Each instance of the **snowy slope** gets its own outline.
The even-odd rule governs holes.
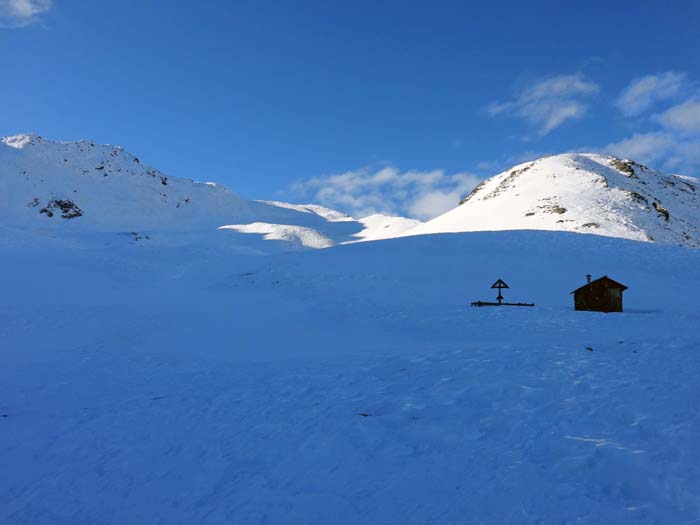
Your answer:
[[[0,226],[53,232],[62,235],[78,232],[108,232],[132,235],[145,242],[160,242],[167,233],[179,232],[181,242],[202,242],[197,233],[212,241],[225,239],[248,245],[255,244],[253,240],[232,236],[232,232],[255,234],[255,238],[282,242],[274,243],[258,242],[256,248],[260,253],[295,248],[323,248],[340,243],[380,238],[401,233],[420,223],[398,217],[382,217],[380,227],[377,218],[359,221],[337,211],[314,205],[296,205],[271,201],[246,201],[223,186],[167,176],[121,148],[89,142],[59,142],[32,135],[20,135],[0,139]],[[226,235],[213,235],[219,227],[224,227]],[[174,242],[174,236],[170,235],[167,242]]]
[[[154,168],[145,165],[137,158],[121,148],[84,141],[76,142],[55,142],[36,136],[23,135],[0,139],[0,223],[27,228],[56,228],[76,230],[105,231],[180,230],[213,228],[232,218],[244,218],[250,215],[247,202],[228,190],[212,183],[196,183],[190,180],[170,178]]]
[[[102,244],[99,234],[89,234],[80,251],[59,242],[23,236],[13,244],[0,243],[0,448],[3,454],[0,482],[0,524],[167,523],[171,524],[552,523],[690,523],[700,518],[699,334],[700,250],[559,232],[516,231],[419,236],[264,257],[241,256],[226,242],[213,247]],[[570,292],[585,281],[585,273],[606,274],[628,285],[623,315],[573,312]],[[500,276],[510,285],[506,299],[535,301],[536,308],[469,309],[469,301],[496,297],[489,285]]]
[[[398,237],[404,234],[422,224],[422,221],[403,217],[389,216],[382,214],[374,214],[357,220],[365,226],[363,230],[354,235],[360,240],[378,240]]]
[[[331,222],[344,222],[353,221],[353,218],[341,212],[320,205],[310,204],[293,204],[284,202],[267,200],[260,200],[261,203],[277,207],[296,211],[304,213],[317,215]]]
[[[335,244],[331,238],[316,230],[308,227],[284,224],[276,224],[261,222],[250,223],[252,224],[230,225],[221,226],[219,229],[226,230],[231,230],[242,233],[255,234],[261,234],[265,240],[271,240],[284,241],[289,244],[295,245],[298,248],[314,248],[319,249],[331,247]]]
[[[337,244],[360,241],[370,241],[398,237],[419,225],[423,221],[401,217],[382,214],[375,214],[362,218],[356,219],[338,211],[323,206],[310,204],[300,205],[286,203],[275,201],[256,201],[267,206],[306,214],[310,218],[316,216],[324,219],[321,223],[314,226],[315,230],[301,226],[293,226],[289,224],[272,224],[268,222],[259,222],[254,224],[240,225],[226,225],[221,228],[251,233],[262,233],[269,239],[295,238],[304,246],[315,248],[324,248]],[[286,219],[294,224],[299,221],[298,215],[293,219]],[[265,216],[270,217],[270,212],[259,212]]]
[[[408,232],[409,235],[448,232],[529,229],[567,231],[698,247],[700,243],[700,181],[695,178],[663,174],[631,161],[608,156],[592,154],[562,154],[543,158],[516,166],[483,182],[458,207]]]

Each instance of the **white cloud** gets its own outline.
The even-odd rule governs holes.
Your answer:
[[[461,189],[455,189],[451,191],[439,190],[432,191],[417,197],[413,202],[409,203],[407,210],[409,216],[420,219],[430,219],[448,211],[456,207],[466,191]],[[469,188],[473,188],[476,184],[469,184]]]
[[[52,6],[52,0],[0,0],[0,27],[23,27],[37,21],[39,16],[50,10]]]
[[[645,125],[656,125],[650,132],[636,133],[618,142],[612,143],[601,149],[605,152],[651,164],[659,168],[697,176],[700,169],[700,92],[660,113],[645,117]],[[684,73],[667,72],[654,75],[649,75],[632,81],[616,102],[619,108],[628,116],[639,115],[657,103],[675,98],[694,85]]]
[[[681,172],[698,177],[700,173],[692,171],[695,170],[700,170],[700,138],[699,140],[678,143],[667,159],[664,166],[667,169]]]
[[[531,85],[522,91],[515,99],[505,102],[493,102],[487,107],[487,111],[491,116],[502,115],[508,115],[521,118],[537,126],[540,135],[545,135],[569,120],[580,118],[584,116],[588,108],[584,99],[599,92],[599,86],[593,82],[587,81],[578,75],[561,75],[543,79]]]
[[[367,168],[321,177],[312,178],[294,185],[291,190],[297,197],[311,200],[326,206],[339,209],[357,217],[362,217],[375,213],[409,216],[421,219],[430,219],[457,206],[461,197],[472,189],[480,181],[478,177],[465,173],[446,174],[443,170],[423,171],[401,171],[394,167],[389,166],[375,169]]]
[[[651,107],[654,103],[668,99],[680,93],[686,82],[686,75],[682,73],[672,72],[666,72],[655,75],[649,75],[633,80],[625,90],[620,95],[616,101],[618,108],[627,116],[633,116],[638,115]]]
[[[700,136],[690,137],[681,137],[667,131],[658,131],[649,133],[636,133],[630,137],[618,142],[607,145],[601,151],[615,156],[632,159],[656,167],[689,175],[698,176],[697,170],[700,170]]]
[[[650,133],[636,133],[630,137],[618,142],[610,144],[603,148],[604,152],[620,157],[636,160],[642,162],[651,163],[668,156],[673,149],[676,142],[671,134],[663,132],[654,132]]]
[[[700,134],[700,99],[690,99],[683,103],[671,108],[659,115],[655,116],[655,120],[667,128],[668,128],[691,134],[696,133]]]

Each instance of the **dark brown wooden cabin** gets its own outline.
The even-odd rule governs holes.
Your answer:
[[[628,287],[605,276],[591,282],[591,275],[587,276],[588,283],[570,293],[574,294],[574,302],[575,310],[584,311],[615,312],[622,312],[622,292],[628,289]]]

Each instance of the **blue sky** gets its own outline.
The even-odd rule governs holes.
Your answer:
[[[0,136],[29,131],[56,140],[88,139],[121,145],[171,175],[221,182],[246,197],[321,202],[357,214],[380,211],[426,218],[446,209],[481,178],[537,155],[577,150],[606,151],[632,157],[658,168],[700,176],[700,1],[535,2],[445,2],[375,1],[231,2],[200,0],[158,1],[0,0],[0,50],[3,56],[0,83]]]

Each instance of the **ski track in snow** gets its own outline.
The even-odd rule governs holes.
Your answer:
[[[348,245],[327,250],[261,257],[242,256],[236,247],[152,247],[122,241],[107,245],[104,238],[2,243],[0,334],[3,365],[0,369],[0,524],[166,523],[687,523],[700,517],[700,400],[697,296],[700,289],[700,251],[591,236],[545,232],[502,232],[428,236]],[[587,273],[607,273],[629,285],[623,314],[573,313],[569,294]],[[507,299],[536,301],[535,309],[467,309],[470,300],[492,299],[491,282],[501,276],[510,284]]]

